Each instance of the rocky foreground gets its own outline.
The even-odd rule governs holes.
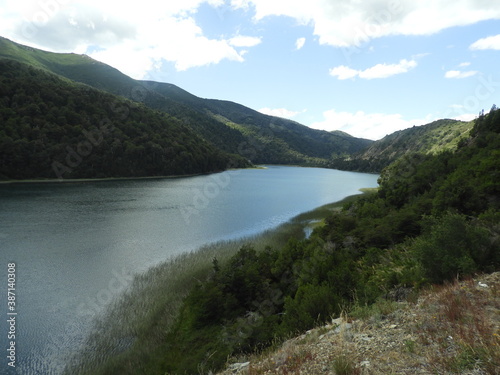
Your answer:
[[[350,314],[334,320],[328,325],[311,330],[300,336],[287,341],[276,350],[253,357],[235,359],[222,374],[226,375],[241,374],[325,374],[333,375],[398,374],[500,374],[500,272],[429,289],[402,302],[383,300],[368,308],[358,308]]]

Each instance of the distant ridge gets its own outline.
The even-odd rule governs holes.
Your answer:
[[[372,144],[363,151],[347,157],[334,159],[330,165],[335,168],[367,172],[379,172],[383,169],[403,156],[417,153],[422,154],[435,154],[447,150],[455,150],[460,140],[466,138],[474,125],[474,121],[470,122],[466,122],[448,119],[442,119],[426,125],[418,126],[395,132]]]

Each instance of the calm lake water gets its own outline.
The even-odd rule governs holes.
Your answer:
[[[0,374],[61,374],[67,357],[82,343],[96,314],[101,313],[111,299],[125,289],[134,273],[139,273],[171,257],[212,242],[239,238],[261,232],[284,223],[298,214],[357,193],[360,188],[377,186],[377,175],[337,171],[328,169],[270,166],[266,169],[241,170],[188,178],[109,181],[80,183],[22,184],[0,186],[0,279],[2,283],[0,338],[3,353],[0,362]],[[7,285],[7,266],[9,262],[16,262],[16,369],[8,368],[6,355],[8,344],[7,302],[5,296]]]

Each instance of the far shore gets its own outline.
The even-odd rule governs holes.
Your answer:
[[[172,179],[192,177],[208,175],[218,173],[227,172],[225,171],[236,170],[234,169],[229,169],[225,170],[216,171],[205,173],[191,174],[179,175],[157,176],[128,177],[116,177],[94,178],[70,179],[39,179],[17,180],[0,180],[0,185],[11,184],[40,184],[50,183],[54,184],[61,183],[85,183],[90,182],[113,181],[145,180],[162,179]]]
[[[17,180],[0,180],[0,184],[19,184],[58,183],[79,183],[90,182],[111,181],[134,180],[157,179],[169,179],[198,176],[223,172],[221,171],[217,172],[212,172],[204,174],[175,175],[167,176],[156,176],[134,177],[117,177],[95,178],[69,179],[39,179]]]
[[[113,181],[145,180],[162,179],[172,179],[202,176],[242,169],[267,169],[267,167],[262,165],[257,165],[249,168],[229,168],[225,170],[214,171],[205,173],[190,174],[178,175],[156,176],[128,177],[115,177],[93,178],[69,179],[60,178],[60,179],[55,178],[53,179],[48,178],[42,179],[11,180],[0,180],[0,185],[15,184],[41,184],[74,183],[86,183],[90,182]]]

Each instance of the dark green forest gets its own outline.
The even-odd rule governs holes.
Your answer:
[[[231,154],[238,154],[256,164],[296,164],[314,166],[325,166],[330,158],[349,155],[362,150],[374,141],[356,138],[341,132],[328,132],[313,129],[290,120],[266,115],[237,103],[223,100],[214,100],[200,98],[172,84],[159,82],[134,80],[112,67],[97,61],[85,55],[53,53],[21,45],[0,37],[0,56],[9,59],[30,65],[74,82],[78,82],[126,99],[154,110],[166,113],[170,120],[175,119],[214,147]]]
[[[202,173],[224,170],[230,167],[246,167],[250,165],[244,158],[221,151],[197,135],[178,120],[162,112],[152,110],[140,104],[97,90],[86,85],[78,84],[35,67],[6,59],[0,59],[0,179],[75,178],[132,177],[178,175]]]
[[[210,277],[197,283],[185,299],[175,323],[164,334],[155,351],[131,358],[125,351],[102,373],[113,374],[131,374],[139,367],[149,374],[189,374],[219,370],[224,366],[229,356],[259,351],[276,342],[309,329],[331,318],[363,306],[369,306],[381,300],[403,298],[426,286],[463,278],[481,272],[492,272],[500,269],[500,111],[494,107],[489,113],[478,118],[468,136],[461,141],[455,151],[447,151],[437,154],[412,154],[401,158],[383,171],[379,180],[380,190],[345,204],[341,211],[332,213],[323,225],[315,230],[309,239],[291,240],[282,248],[256,248],[251,244],[245,245],[226,263],[221,265],[215,257]],[[144,327],[143,335],[136,343],[136,347],[158,333],[159,326]]]

